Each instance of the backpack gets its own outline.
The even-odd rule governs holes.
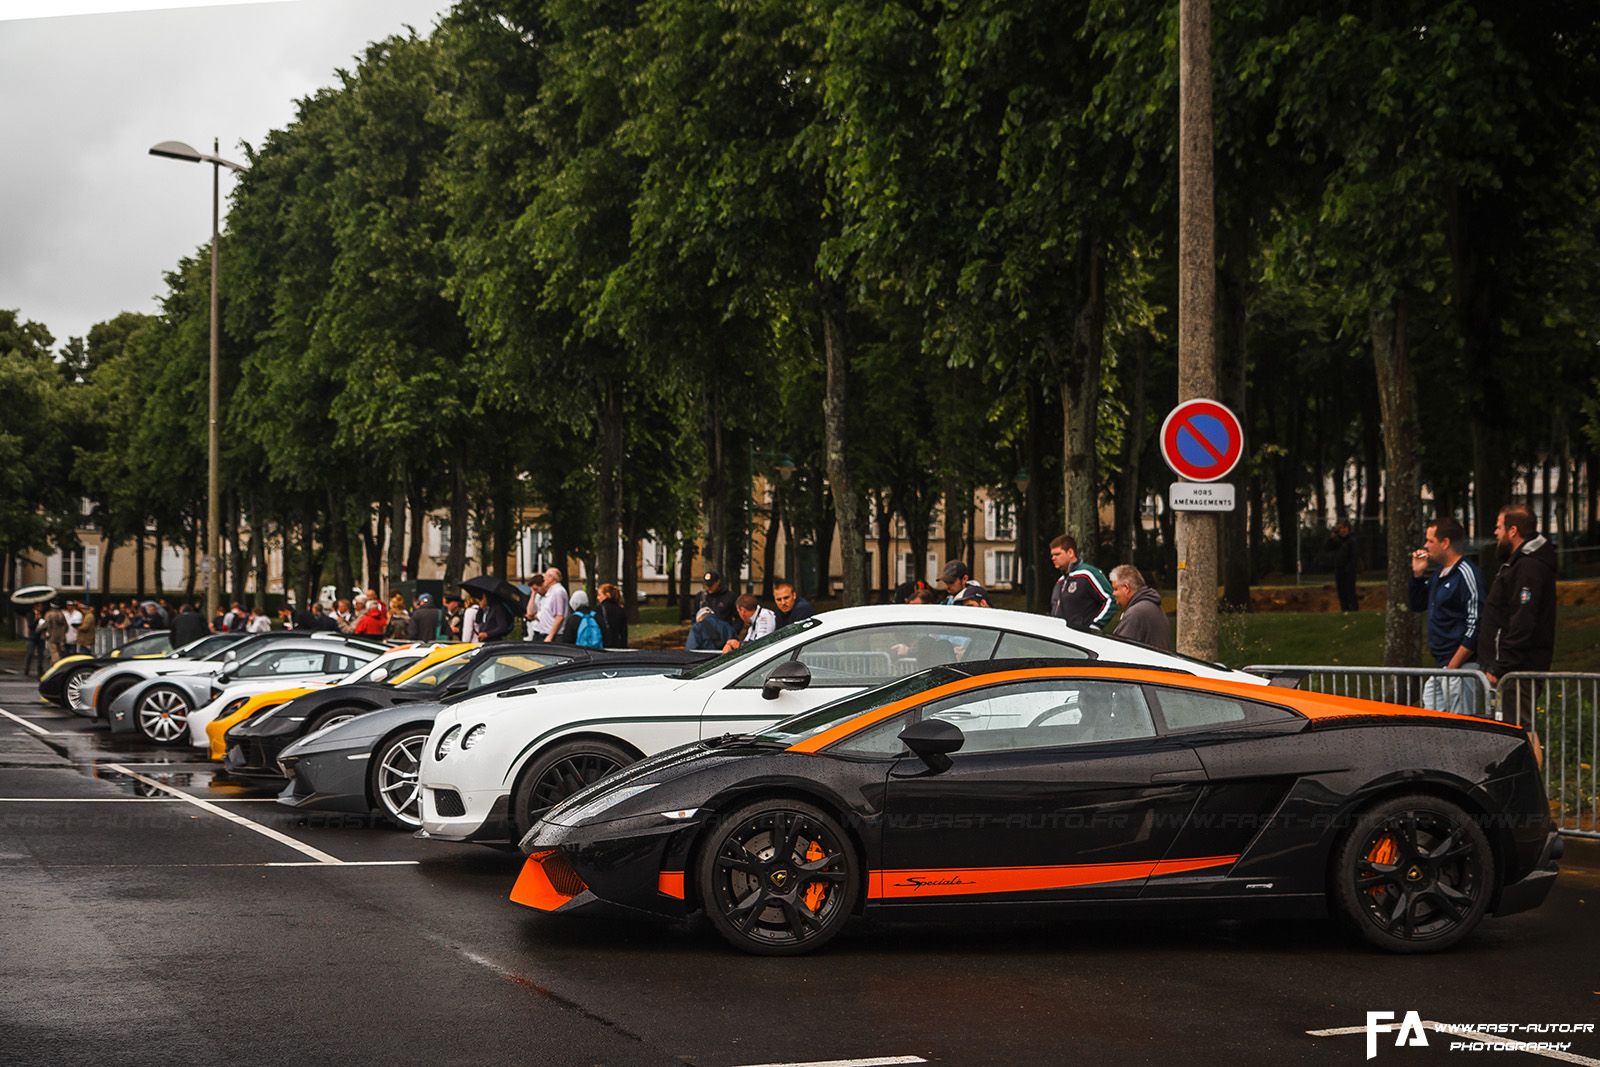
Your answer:
[[[604,647],[602,632],[597,618],[594,612],[578,612],[579,620],[575,637],[575,645],[581,647],[599,649]]]

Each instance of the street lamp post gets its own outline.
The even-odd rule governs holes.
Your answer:
[[[220,445],[219,422],[220,399],[219,348],[219,246],[220,169],[225,166],[236,172],[244,172],[244,166],[216,156],[220,144],[214,139],[213,155],[204,154],[181,142],[171,141],[159,143],[148,151],[152,155],[197,163],[206,162],[213,164],[213,202],[212,223],[209,352],[208,451],[208,488],[206,562],[204,573],[206,596],[206,620],[214,619],[220,604],[220,487],[219,464]]]

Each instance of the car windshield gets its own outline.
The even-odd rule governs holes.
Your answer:
[[[224,649],[234,644],[236,640],[232,635],[208,635],[171,651],[166,658],[182,658],[202,660],[210,660],[220,655]]]
[[[470,664],[474,658],[469,652],[437,664],[412,677],[396,683],[396,688],[407,690],[422,690],[431,689],[447,681]]]
[[[424,653],[419,651],[412,655],[400,655],[392,657],[382,657],[369,663],[359,671],[345,679],[345,683],[356,683],[368,681],[377,670],[385,670],[385,678],[392,678],[420,661]]]
[[[169,636],[166,630],[158,633],[142,636],[126,643],[120,649],[120,657],[125,658],[151,655],[171,651],[171,646]],[[210,640],[204,637],[201,641]]]
[[[709,658],[706,662],[687,668],[674,677],[684,679],[695,679],[708,676],[769,650],[775,645],[820,624],[820,620],[814,617],[791,623],[759,639],[743,644],[733,651]]]
[[[938,666],[863,692],[859,692],[782,721],[755,735],[758,739],[775,742],[788,746],[820,733],[848,720],[891,703],[966,677],[964,673],[947,666]]]

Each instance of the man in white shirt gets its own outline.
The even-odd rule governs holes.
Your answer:
[[[66,617],[68,627],[65,640],[65,646],[69,655],[77,650],[78,628],[84,621],[79,602],[75,601],[69,601]]]
[[[740,637],[726,642],[722,651],[727,652],[739,647],[742,643],[759,639],[773,632],[776,628],[776,616],[772,610],[761,607],[755,595],[746,593],[738,597],[735,603],[735,611],[744,624],[744,629]]]
[[[534,626],[535,632],[543,635],[542,640],[551,643],[559,641],[566,617],[571,612],[567,592],[561,583],[562,575],[559,569],[551,567],[544,572],[542,590]]]

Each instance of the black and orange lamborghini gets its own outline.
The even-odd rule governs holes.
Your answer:
[[[936,667],[796,716],[758,734],[703,740],[630,765],[554,807],[521,841],[527,858],[511,899],[547,912],[644,914],[680,919],[700,910],[735,947],[762,954],[795,954],[821,947],[854,915],[933,920],[1101,914],[1108,909],[1203,909],[1213,914],[1337,916],[1378,947],[1399,952],[1440,951],[1467,936],[1484,916],[1536,908],[1550,891],[1561,853],[1540,776],[1540,755],[1525,732],[1497,721],[1102,662],[994,661]]]

